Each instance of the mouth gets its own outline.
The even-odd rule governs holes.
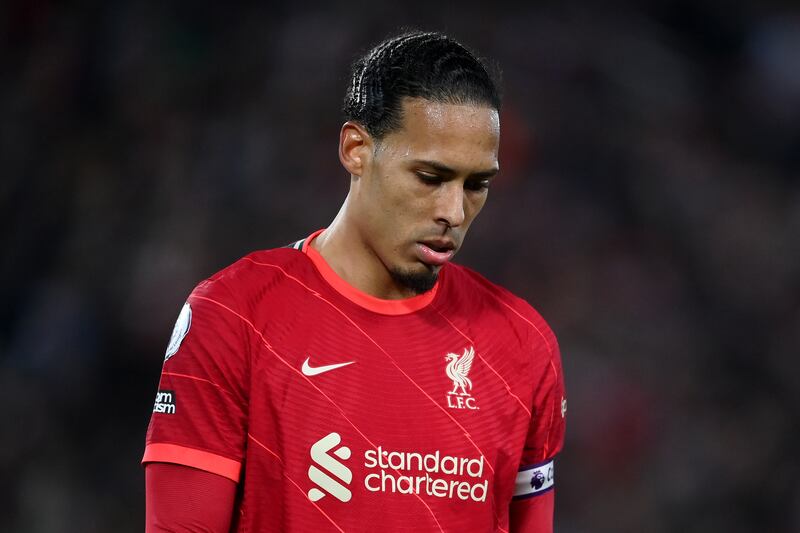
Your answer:
[[[430,239],[432,240],[418,241],[415,246],[418,259],[424,263],[435,266],[441,266],[450,261],[455,254],[456,246],[452,240],[446,239]]]

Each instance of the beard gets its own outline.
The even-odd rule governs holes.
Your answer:
[[[410,290],[417,295],[424,293],[432,289],[438,280],[438,270],[426,269],[422,271],[401,270],[397,269],[390,271],[391,276],[394,281],[400,285]]]

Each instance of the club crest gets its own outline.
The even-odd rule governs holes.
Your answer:
[[[453,389],[447,393],[447,401],[448,407],[455,409],[466,409],[475,410],[479,409],[476,404],[471,392],[473,385],[469,375],[474,360],[475,354],[474,347],[464,348],[463,354],[459,355],[455,353],[448,353],[445,357],[446,364],[445,373],[452,381]]]

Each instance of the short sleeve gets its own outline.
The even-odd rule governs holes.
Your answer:
[[[244,319],[237,310],[233,297],[219,282],[207,281],[198,285],[182,308],[168,345],[146,439],[145,453],[142,462],[162,462],[180,464],[215,473],[235,481],[239,480],[246,442],[247,400],[249,393],[249,358],[250,348]]]
[[[566,399],[560,352],[559,347],[553,335],[550,339],[551,354],[542,368],[540,378],[534,390],[532,405],[532,414],[529,429],[523,451],[514,494],[516,499],[533,497],[551,490],[555,483],[553,458],[561,451],[564,441],[566,409]]]

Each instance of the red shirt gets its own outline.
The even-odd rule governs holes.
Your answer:
[[[239,483],[233,531],[247,531],[508,531],[511,499],[536,497],[553,487],[553,458],[563,445],[565,401],[559,349],[551,329],[527,303],[466,268],[452,264],[443,266],[436,286],[427,293],[405,300],[379,300],[346,284],[308,244],[319,232],[292,247],[253,253],[198,285],[182,310],[167,351],[143,460],[182,464],[222,475]]]

